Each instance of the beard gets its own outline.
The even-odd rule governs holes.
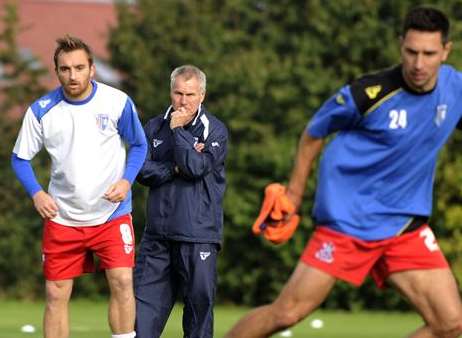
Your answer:
[[[81,82],[76,81],[67,83],[67,84],[62,86],[64,92],[66,96],[67,97],[71,99],[76,100],[83,99],[91,93],[92,87],[90,79],[88,79]]]

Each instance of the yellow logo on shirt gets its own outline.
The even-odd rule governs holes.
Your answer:
[[[375,99],[382,89],[381,85],[374,85],[376,86],[371,86],[366,88],[365,90],[366,94],[369,98],[370,99]]]

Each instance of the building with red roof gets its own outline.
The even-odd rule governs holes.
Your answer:
[[[18,42],[22,54],[26,57],[34,56],[38,58],[40,63],[50,71],[45,81],[48,87],[53,88],[57,86],[58,82],[54,74],[53,54],[56,46],[56,39],[67,34],[76,36],[88,43],[94,53],[98,79],[109,84],[116,85],[120,82],[120,75],[108,65],[109,52],[107,48],[107,44],[111,28],[117,25],[117,16],[115,1],[103,0],[22,0],[13,2],[17,6],[21,30],[18,37]],[[4,5],[12,0],[0,0],[0,13],[3,17]]]

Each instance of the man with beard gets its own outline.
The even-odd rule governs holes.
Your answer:
[[[90,48],[78,38],[67,36],[58,40],[54,56],[55,70],[61,86],[35,101],[27,110],[12,155],[12,166],[18,178],[29,194],[37,211],[44,220],[42,251],[44,276],[46,280],[46,305],[43,328],[45,338],[65,338],[69,336],[68,309],[74,278],[84,273],[94,271],[93,254],[97,255],[100,261],[100,268],[105,270],[110,290],[109,311],[109,324],[114,338],[134,338],[135,305],[132,282],[132,268],[134,264],[134,238],[131,217],[131,186],[145,158],[147,147],[143,130],[133,101],[123,92],[93,80],[95,69]],[[36,178],[30,161],[44,146],[51,158],[51,175],[48,191],[43,189]],[[126,156],[125,143],[129,150]]]

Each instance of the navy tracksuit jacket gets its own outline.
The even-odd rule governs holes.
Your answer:
[[[202,108],[197,117],[185,128],[177,128],[172,132],[169,126],[170,109],[164,114],[149,120],[145,127],[148,144],[148,151],[147,158],[137,178],[138,182],[149,187],[149,194],[147,202],[147,212],[146,231],[157,238],[191,242],[221,243],[222,239],[223,215],[222,202],[225,189],[225,174],[224,161],[226,156],[228,132],[224,124],[212,115]],[[205,148],[201,154],[193,148],[196,142],[205,143]],[[174,166],[178,166],[179,174],[175,173]]]

